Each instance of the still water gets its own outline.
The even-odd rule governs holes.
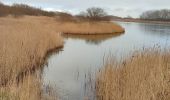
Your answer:
[[[55,85],[59,96],[61,100],[85,100],[83,99],[87,96],[86,89],[86,83],[87,73],[90,72],[94,72],[100,68],[104,63],[104,58],[110,56],[115,57],[115,60],[119,60],[126,57],[131,54],[136,50],[140,50],[144,48],[151,47],[158,45],[162,48],[166,47],[170,42],[170,25],[166,24],[153,24],[143,23],[121,22],[116,22],[118,23],[125,28],[126,32],[123,34],[118,35],[94,36],[81,36],[83,35],[77,36],[73,35],[69,36],[64,36],[65,38],[65,43],[64,48],[60,52],[53,55],[48,59],[48,67],[45,67],[43,76],[44,80],[44,83],[47,84],[50,82],[50,84]]]

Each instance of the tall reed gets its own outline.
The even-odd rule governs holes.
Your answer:
[[[44,17],[38,17],[40,18],[32,17],[26,17],[18,19],[16,19],[9,17],[3,18],[5,17],[1,18],[0,19],[0,31],[1,29],[0,36],[0,99],[5,100],[40,100],[41,92],[41,87],[42,83],[41,80],[41,76],[36,74],[32,74],[37,70],[35,69],[41,69],[41,65],[45,62],[45,57],[49,51],[63,46],[63,42],[62,37],[58,33],[55,28],[54,26],[55,21],[51,20],[50,18]]]
[[[159,50],[156,50],[159,48],[154,48],[150,49],[147,49],[142,52],[136,52],[131,58],[127,59],[123,62],[120,64],[116,63],[112,61],[108,63],[102,68],[100,72],[97,73],[96,81],[95,86],[96,84],[96,92],[97,100],[170,100],[170,52],[168,51],[163,52]]]

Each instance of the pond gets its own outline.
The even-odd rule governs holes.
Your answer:
[[[80,35],[78,36],[72,35],[68,36],[64,36],[65,40],[65,44],[63,50],[51,56],[48,60],[48,67],[45,67],[43,77],[45,85],[46,83],[47,85],[50,81],[50,84],[55,85],[59,96],[61,100],[82,100],[87,96],[86,83],[87,73],[90,72],[94,72],[100,68],[104,63],[106,58],[110,56],[115,57],[115,60],[120,60],[123,58],[125,58],[136,50],[140,50],[144,48],[151,47],[158,45],[162,48],[165,48],[170,42],[170,25],[166,24],[154,24],[144,23],[122,22],[115,22],[117,23],[124,27],[126,31],[124,34],[117,35],[85,36]]]

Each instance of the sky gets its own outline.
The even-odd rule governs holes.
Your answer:
[[[109,14],[117,16],[124,17],[131,16],[136,18],[137,17],[143,12],[148,10],[161,9],[170,9],[170,0],[2,0],[0,1],[6,4],[21,3],[27,4],[32,6],[39,7],[45,10],[52,11],[65,11],[73,14],[77,14],[85,10],[90,7],[100,7],[104,9]]]

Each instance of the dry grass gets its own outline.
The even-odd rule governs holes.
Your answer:
[[[0,36],[0,91],[0,99],[7,100],[36,100],[40,99],[40,83],[41,85],[40,75],[34,75],[30,74],[31,72],[37,70],[35,69],[41,68],[41,66],[44,62],[44,58],[48,52],[49,51],[63,46],[63,41],[61,37],[57,32],[56,28],[54,27],[56,22],[52,19],[47,17],[25,17],[20,19],[16,19],[9,17],[5,18],[0,18],[0,31],[1,29]],[[21,83],[17,80],[22,80],[23,82]],[[25,76],[25,74],[28,74],[28,76]]]
[[[24,20],[26,22],[30,23],[30,20],[35,23],[39,23],[45,25],[46,25],[46,27],[53,30],[54,31],[66,34],[79,35],[118,35],[122,33],[124,33],[125,29],[119,25],[115,23],[111,22],[107,22],[101,21],[97,22],[91,21],[93,22],[85,21],[79,21],[81,22],[73,21],[63,21],[56,18],[44,17],[35,17],[27,16],[23,19],[23,18],[17,20]]]
[[[41,73],[40,71],[37,75],[36,70],[37,69],[42,69],[41,65],[45,62],[45,56],[46,58],[48,52],[54,49],[59,48],[63,46],[63,42],[62,38],[59,33],[59,32],[70,33],[74,32],[87,33],[86,31],[91,28],[90,33],[92,34],[93,32],[98,33],[103,32],[108,34],[108,30],[113,31],[111,28],[107,28],[112,26],[111,22],[110,24],[104,22],[102,23],[93,23],[93,24],[85,22],[81,23],[69,22],[58,22],[54,19],[56,18],[44,17],[40,16],[42,17],[25,16],[21,18],[13,18],[9,16],[7,17],[1,17],[0,20],[0,31],[1,29],[0,36],[0,100],[39,100],[45,98],[49,98],[47,97],[43,97],[42,90]],[[115,29],[119,30],[120,25],[119,27],[117,24]],[[113,25],[114,28],[116,26],[114,25]]]
[[[96,85],[96,90],[97,100],[170,100],[170,52],[162,53],[158,50],[152,49],[148,49],[143,52],[138,52],[133,55],[130,59],[128,59],[121,64],[111,63],[107,63],[103,69],[97,74]]]
[[[59,27],[60,27],[61,31],[62,32],[66,34],[77,34],[92,35],[100,35],[111,34],[120,33],[124,33],[125,30],[123,30],[125,29],[115,23],[109,22],[91,22],[85,21],[83,22],[71,22],[61,23]]]

